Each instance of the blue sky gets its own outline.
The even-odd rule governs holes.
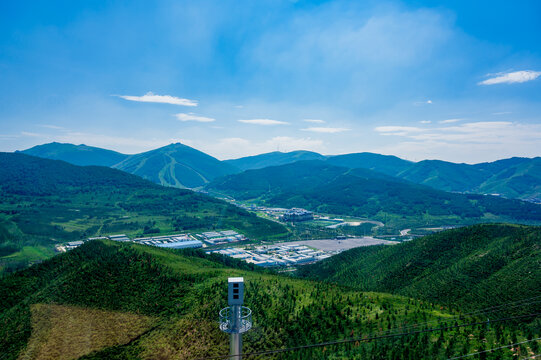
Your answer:
[[[179,141],[222,159],[273,151],[310,150],[331,154],[368,151],[396,155],[410,160],[437,159],[472,163],[516,156],[541,156],[541,3],[537,1],[226,1],[48,1],[0,2],[0,151],[19,150],[51,141],[82,143],[129,153],[145,151]]]

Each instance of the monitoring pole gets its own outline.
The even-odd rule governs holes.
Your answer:
[[[252,323],[251,310],[248,308],[243,306],[244,290],[244,279],[241,277],[237,277],[233,278],[228,278],[228,305],[230,306],[223,309],[219,312],[220,318],[220,329],[225,332],[230,334],[230,360],[241,360],[242,346],[242,333],[243,333],[251,329]]]

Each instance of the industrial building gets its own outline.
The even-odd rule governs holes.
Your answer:
[[[203,247],[203,243],[200,241],[192,238],[186,234],[175,234],[177,235],[162,236],[142,238],[137,238],[132,241],[141,244],[167,248],[173,248],[177,249],[188,248],[199,248]]]
[[[282,215],[281,220],[288,222],[297,222],[313,220],[314,218],[313,213],[304,209],[297,208],[293,208],[289,210],[288,210]]]
[[[330,257],[332,255],[320,250],[315,250],[303,245],[273,245],[269,246],[257,246],[252,249],[231,248],[209,251],[206,253],[218,253],[245,261],[245,262],[264,267],[285,266],[293,266],[311,263]]]
[[[210,245],[217,245],[235,242],[247,240],[245,236],[240,234],[233,230],[227,230],[223,231],[218,231],[206,232],[199,234],[194,235]]]
[[[116,241],[130,241],[130,239],[124,234],[120,234],[116,235],[110,235],[107,237],[111,240]]]

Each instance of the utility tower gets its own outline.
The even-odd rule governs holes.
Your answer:
[[[230,334],[230,360],[241,360],[242,346],[242,334],[252,328],[252,313],[250,309],[243,306],[244,290],[244,281],[243,277],[233,277],[228,279],[228,305],[230,306],[223,309],[219,312],[220,318],[220,329],[225,332]]]

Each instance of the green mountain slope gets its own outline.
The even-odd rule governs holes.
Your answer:
[[[332,165],[349,168],[362,168],[372,170],[392,176],[397,176],[402,172],[410,168],[414,163],[399,158],[395,156],[383,155],[364,152],[366,153],[357,153],[333,156],[327,157],[327,162]]]
[[[364,291],[380,291],[425,299],[444,304],[459,304],[469,309],[499,305],[514,300],[541,296],[541,227],[493,224],[489,225],[485,224],[451,230],[427,236],[394,246],[356,248],[315,264],[304,267],[298,271],[301,275],[355,287]],[[537,303],[520,306],[521,310],[534,312],[541,311],[541,299]]]
[[[481,183],[491,175],[485,171],[481,171],[473,165],[463,164],[458,164],[436,160],[425,160],[417,163],[397,175],[401,178],[419,184],[426,185],[440,190],[458,192],[474,192],[473,189],[477,189]]]
[[[110,167],[124,160],[128,155],[123,154],[110,150],[84,145],[77,145],[53,142],[47,144],[39,145],[23,151],[24,154],[55,160],[62,160],[76,165],[85,166],[89,165],[106,166]]]
[[[239,171],[232,166],[218,160],[206,154],[185,145],[178,143],[147,152],[130,156],[113,167],[142,177],[151,181],[162,185],[183,188],[194,188],[199,187],[207,183],[214,178]]]
[[[133,236],[149,233],[195,231],[232,228],[256,239],[275,236],[288,231],[276,222],[267,221],[227,203],[192,191],[159,186],[134,175],[110,168],[93,166],[83,167],[72,165],[62,161],[43,159],[19,153],[0,153],[0,256],[0,267],[14,265],[51,256],[51,249],[55,243],[83,239],[93,236],[123,233]]]
[[[81,353],[80,347],[88,348],[87,342],[92,339],[92,352],[81,358],[88,359],[134,358],[147,359],[190,359],[228,354],[228,336],[218,330],[217,318],[219,310],[226,306],[227,276],[243,276],[246,283],[246,303],[253,311],[253,329],[244,335],[244,350],[248,352],[295,346],[331,340],[372,335],[412,324],[421,323],[416,330],[468,322],[479,318],[458,319],[454,311],[432,304],[398,296],[374,293],[364,293],[334,285],[271,274],[249,268],[237,260],[205,255],[196,251],[175,251],[125,243],[92,241],[68,253],[57,256],[43,263],[0,279],[0,359],[17,359],[21,354],[38,353],[45,347],[51,351],[58,350],[66,340],[58,338],[60,331],[41,332],[41,339],[35,335],[40,329],[30,325],[46,321],[56,325],[64,314],[60,311],[35,311],[52,307],[73,314],[70,323],[86,324],[84,311],[112,319],[131,318],[126,330],[139,335],[114,346],[94,334],[94,330],[87,325],[88,337],[85,344],[76,336],[69,336],[71,353]],[[264,356],[255,358],[278,359],[438,359],[474,351],[480,347],[491,348],[514,340],[524,341],[532,330],[521,331],[505,323],[501,326],[474,327],[385,339],[374,342],[360,342]],[[507,349],[499,353],[501,359],[513,359],[512,351]]]
[[[541,206],[516,200],[511,200],[488,196],[456,194],[441,191],[428,187],[393,179],[392,177],[363,169],[348,169],[329,165],[325,162],[317,161],[307,161],[280,166],[248,171],[218,179],[207,186],[208,189],[230,195],[242,200],[256,199],[266,204],[288,207],[302,207],[320,212],[373,218],[382,221],[389,215],[411,223],[424,224],[471,222],[510,219],[525,221],[541,221]]]
[[[493,175],[480,184],[476,191],[487,193],[497,193],[512,198],[541,198],[541,157],[531,159],[521,158],[514,158],[486,164],[479,164],[475,166],[486,170],[487,171],[492,171]]]
[[[231,160],[225,160],[224,162],[228,163],[241,170],[258,169],[271,166],[283,165],[299,161],[308,160],[324,160],[326,156],[310,151],[303,151],[299,150],[285,153],[277,151],[258,155],[245,157]]]

